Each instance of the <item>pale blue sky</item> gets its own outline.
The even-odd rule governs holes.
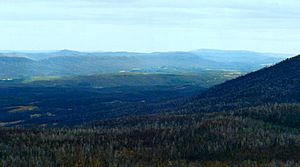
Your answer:
[[[135,51],[140,52],[163,51],[184,51],[205,48],[239,50],[249,50],[267,52],[300,53],[300,1],[295,0],[173,0],[0,0],[0,50],[50,50],[69,49],[87,51],[97,50],[110,51]]]

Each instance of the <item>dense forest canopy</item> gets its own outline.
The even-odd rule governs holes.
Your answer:
[[[186,85],[170,85],[164,88],[158,85],[151,85],[152,92],[144,87],[113,87],[96,92],[92,91],[90,85],[83,85],[77,80],[59,80],[57,88],[53,80],[48,81],[40,80],[22,84],[32,84],[26,88],[16,83],[13,88],[3,84],[2,97],[5,92],[9,95],[14,90],[20,98],[23,93],[34,92],[29,99],[34,98],[51,98],[42,106],[53,105],[59,108],[58,101],[61,95],[69,94],[70,103],[64,104],[67,109],[77,104],[77,111],[87,111],[85,112],[77,112],[79,118],[84,118],[84,120],[75,120],[76,116],[66,114],[64,118],[55,117],[56,114],[61,114],[64,110],[58,110],[54,113],[49,111],[44,113],[34,113],[41,109],[34,106],[20,106],[13,108],[5,107],[11,112],[7,113],[12,119],[14,114],[25,118],[29,112],[33,120],[40,120],[39,124],[33,125],[38,122],[28,122],[32,126],[22,126],[24,122],[11,122],[0,129],[0,157],[2,166],[85,166],[100,167],[123,166],[185,166],[190,167],[201,166],[205,167],[234,166],[263,166],[267,167],[280,166],[300,166],[300,105],[299,101],[300,65],[300,56],[285,60],[275,65],[234,79],[208,89],[194,87],[193,91],[187,90],[183,91]],[[126,97],[132,97],[132,101],[123,102],[117,101],[110,107],[111,103],[99,107],[100,98],[118,98],[127,91]],[[60,119],[69,127],[49,128],[48,117],[53,117],[51,121]],[[7,98],[2,98],[2,104],[12,105],[14,103]],[[99,120],[101,115],[116,115]],[[141,93],[148,97],[147,103],[142,96],[136,96]],[[89,105],[92,99],[97,99],[94,105]],[[112,89],[117,93],[114,97],[110,93]],[[155,96],[169,98],[157,100]],[[76,94],[80,94],[80,98],[76,100]],[[27,102],[20,99],[20,104]],[[176,90],[176,94],[172,95],[171,92]],[[76,110],[70,110],[74,115]],[[197,94],[190,94],[196,90]],[[89,111],[84,107],[89,106]],[[190,78],[192,83],[196,81]],[[49,86],[40,87],[45,84]],[[53,122],[53,126],[58,125]],[[45,124],[41,124],[44,120]]]

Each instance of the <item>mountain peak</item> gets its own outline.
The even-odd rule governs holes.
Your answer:
[[[56,53],[63,54],[76,54],[80,53],[80,52],[72,50],[64,49],[59,51]]]

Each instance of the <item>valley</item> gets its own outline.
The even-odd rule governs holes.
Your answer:
[[[300,167],[300,1],[294,0],[110,0],[0,0],[0,167]]]
[[[207,167],[216,166],[299,166],[300,132],[300,102],[298,93],[300,58],[296,56],[247,74],[240,69],[236,71],[215,69],[211,70],[171,72],[130,72],[104,73],[85,75],[56,75],[18,77],[5,79],[0,82],[0,158],[3,166],[9,166],[13,164],[17,166],[36,166],[40,164],[47,166],[97,166],[101,167],[120,166],[185,166],[189,167],[200,166]]]

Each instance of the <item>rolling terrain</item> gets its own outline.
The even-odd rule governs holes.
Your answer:
[[[12,81],[13,88],[7,87],[7,82],[4,83],[1,92],[6,92],[6,98],[1,98],[1,104],[8,104],[4,107],[8,110],[1,113],[11,114],[24,113],[21,111],[34,112],[39,110],[40,106],[30,105],[22,105],[32,101],[32,99],[47,99],[44,106],[64,105],[68,108],[74,106],[78,109],[74,114],[62,118],[61,122],[68,126],[68,120],[75,120],[77,125],[72,128],[40,128],[42,121],[38,123],[39,128],[24,128],[33,123],[28,120],[23,124],[17,120],[11,120],[11,124],[14,128],[0,128],[0,158],[4,167],[13,164],[17,166],[91,166],[95,167],[126,166],[182,166],[191,167],[200,166],[207,167],[244,166],[265,167],[282,166],[286,167],[295,166],[300,166],[300,127],[299,74],[300,60],[297,56],[283,61],[273,66],[259,70],[208,88],[201,87],[186,94],[179,91],[173,91],[180,85],[184,87],[187,85],[194,86],[202,82],[195,78],[175,76],[177,83],[168,75],[164,76],[156,75],[150,77],[150,79],[154,77],[158,84],[150,84],[151,89],[168,83],[167,92],[164,96],[161,88],[154,94],[150,94],[134,89],[140,86],[122,85],[120,81],[108,85],[117,87],[101,88],[101,93],[93,91],[95,86],[104,84],[103,78],[97,82],[93,80],[92,84],[82,84],[82,78],[88,79],[90,75],[73,79],[68,78],[49,80],[34,79],[17,82]],[[137,92],[152,103],[138,102],[144,105],[137,105],[136,100],[130,105],[113,105],[117,110],[103,110],[94,107],[99,107],[99,98],[106,98],[102,91],[107,89],[110,97],[112,90],[118,92],[122,89],[123,93],[113,97],[122,98],[125,86],[129,93]],[[132,84],[141,84],[142,90],[153,81],[145,81],[141,82],[132,82]],[[115,117],[98,118],[97,116],[111,113],[122,114]],[[78,117],[86,120],[76,122],[76,113],[80,113]],[[10,107],[16,102],[20,103],[17,107]],[[55,95],[53,99],[42,96]],[[49,111],[45,115],[49,116],[55,114]],[[90,114],[81,115],[83,110]],[[134,100],[137,96],[126,96],[126,98],[133,97]],[[177,95],[171,97],[171,91]],[[159,97],[168,97],[165,99],[156,99]],[[9,116],[3,114],[3,118],[8,118]],[[64,101],[63,105],[57,102]],[[28,119],[28,114],[23,116]],[[43,104],[42,101],[35,104]],[[65,112],[65,108],[59,112]],[[15,99],[11,100],[13,94]],[[142,114],[131,114],[137,112]],[[25,100],[19,97],[26,97]],[[31,89],[27,93],[26,89]]]
[[[0,74],[0,79],[12,79],[37,76],[63,76],[86,75],[90,75],[110,73],[129,72],[156,73],[191,73],[206,72],[211,70],[216,71],[227,71],[232,72],[247,73],[275,63],[291,55],[283,54],[275,54],[240,51],[201,50],[188,52],[165,52],[143,53],[117,52],[80,52],[68,50],[61,50],[63,51],[52,52],[32,53],[16,52],[0,53],[0,65],[1,69]],[[226,57],[231,57],[230,59],[224,60]]]

